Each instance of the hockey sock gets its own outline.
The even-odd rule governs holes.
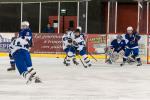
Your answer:
[[[141,59],[139,58],[137,58],[137,62],[140,63],[141,63]]]
[[[87,55],[83,55],[83,59],[85,63],[89,66],[91,66],[91,62]]]
[[[127,59],[126,57],[123,57],[123,61],[124,63],[128,60]]]
[[[71,58],[74,56],[72,52],[68,52],[66,60],[66,66],[69,66],[70,64]]]
[[[21,75],[25,78],[29,78],[31,74],[36,75],[36,73],[32,67],[27,69],[29,70],[25,72]]]

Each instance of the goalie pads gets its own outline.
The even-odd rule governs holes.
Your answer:
[[[103,50],[105,50],[105,54],[110,57],[106,60],[107,63],[107,60],[110,64],[117,61],[119,58],[120,56],[122,58],[124,55],[124,51],[122,49],[119,53],[115,52],[114,53],[114,49],[110,47],[107,47]]]
[[[105,54],[110,56],[113,52],[114,50],[110,47],[106,47],[105,49],[104,47]]]

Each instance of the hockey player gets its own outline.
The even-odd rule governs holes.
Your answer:
[[[135,33],[133,29],[131,26],[127,28],[127,33],[125,34],[126,44],[125,54],[123,58],[123,63],[119,64],[122,66],[125,65],[126,61],[127,63],[127,59],[132,53],[132,57],[136,59],[137,63],[138,63],[137,66],[141,66],[142,65],[141,60],[139,56],[139,48],[138,43],[141,37],[136,31]]]
[[[18,37],[24,37],[28,38],[29,43],[30,45],[30,49],[32,46],[32,32],[30,28],[29,29],[29,25],[30,25],[28,21],[24,21],[21,23],[21,27]],[[15,63],[13,58],[11,54],[9,54],[11,67],[6,70],[9,71],[15,70]],[[13,39],[12,38],[12,40],[13,40]]]
[[[12,66],[6,70],[8,71],[12,71],[15,70],[15,63],[14,59],[9,51],[10,64]],[[16,39],[16,37],[12,37],[11,42],[15,39]]]
[[[126,43],[122,36],[121,35],[117,35],[116,37],[117,38],[112,41],[110,46],[105,49],[105,53],[110,57],[106,60],[106,63],[112,64],[114,62],[119,59],[119,56],[123,56],[124,54]]]
[[[65,51],[66,55],[65,60],[64,58],[64,63],[67,67],[68,66],[70,65],[70,61],[72,58],[73,63],[76,65],[80,64],[76,61],[75,55],[76,51],[74,46],[72,44],[72,39],[74,39],[74,35],[73,30],[72,32],[70,28],[69,28],[65,31],[67,32],[63,35],[62,39],[63,43],[63,50]]]
[[[82,27],[78,26],[77,29],[80,30],[80,35],[82,35],[85,40],[85,35],[86,34],[82,33]]]
[[[77,50],[82,57],[87,66],[90,67],[92,65],[90,60],[87,55],[86,50],[86,43],[84,38],[79,29],[76,29],[74,33],[75,33],[75,39],[74,37],[73,42],[74,46],[78,49]]]
[[[20,37],[16,39],[11,42],[10,46],[11,54],[13,57],[15,61],[16,65],[17,68],[21,76],[22,75],[26,80],[27,78],[27,83],[33,81],[36,83],[40,83],[41,81],[37,76],[36,72],[35,71],[32,66],[32,63],[29,51],[29,48],[30,46],[28,38],[22,37]]]
[[[30,47],[32,47],[32,32],[29,26],[30,26],[29,22],[27,21],[23,21],[21,24],[21,29],[19,33],[19,37],[24,37],[28,38]]]

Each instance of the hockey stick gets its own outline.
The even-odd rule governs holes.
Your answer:
[[[82,60],[79,55],[77,55],[79,58],[84,68],[88,68],[87,67]]]
[[[88,45],[86,45],[86,51],[97,63],[98,60],[89,52],[88,51]],[[88,40],[88,36],[85,41],[87,42]]]

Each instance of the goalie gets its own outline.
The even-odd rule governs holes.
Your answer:
[[[105,52],[108,57],[109,55],[109,57],[106,61],[106,63],[111,64],[114,62],[116,62],[119,58],[119,56],[123,57],[125,49],[126,43],[122,36],[121,35],[117,35],[116,37],[117,38],[112,41],[110,46],[106,48],[105,47]]]

